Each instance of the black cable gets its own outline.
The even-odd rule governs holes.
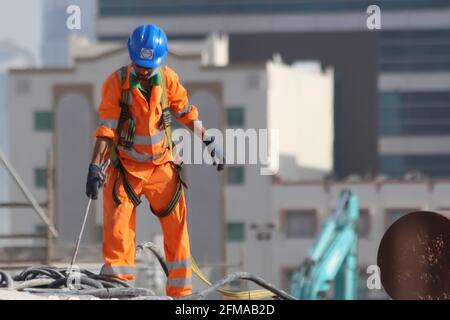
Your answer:
[[[147,243],[140,244],[137,246],[137,250],[149,249],[154,255],[157,259],[161,266],[164,271],[165,274],[168,278],[169,273],[167,265],[161,253],[156,245],[151,242],[145,242]]]
[[[248,280],[253,282],[266,289],[274,293],[274,295],[286,300],[296,300],[296,298],[288,294],[282,290],[275,288],[274,286],[263,279],[250,273],[244,272],[236,272],[223,278],[215,283],[211,286],[189,296],[184,297],[180,299],[194,299],[203,298],[207,295],[212,293],[221,287],[229,283],[238,279]],[[162,267],[168,277],[168,268],[166,263],[159,250],[156,245],[151,242],[147,242],[137,246],[137,250],[148,249],[155,255]]]
[[[288,294],[284,291],[276,288],[271,284],[259,277],[247,272],[236,272],[226,276],[215,283],[211,286],[201,290],[191,295],[178,298],[175,299],[180,300],[193,300],[204,299],[208,295],[214,293],[218,289],[234,281],[239,279],[251,281],[264,288],[274,293],[274,296],[278,297],[283,300],[297,300],[296,298]]]
[[[66,286],[70,284],[71,283],[75,282],[75,285],[87,285],[87,286],[99,289],[104,289],[104,288],[103,284],[96,280],[94,280],[86,276],[81,276],[79,277],[73,277],[71,282],[70,280],[71,278],[69,277],[56,280],[48,285],[48,288],[59,288],[62,286]]]
[[[92,289],[72,290],[68,289],[34,288],[27,288],[23,290],[30,293],[41,294],[47,294],[70,295],[89,295],[94,296],[98,298],[102,298],[106,299],[111,298],[128,297],[151,296],[155,296],[155,294],[152,290],[148,289],[140,288],[112,288]]]
[[[44,288],[39,288],[25,287],[23,291],[40,294],[79,295],[91,295],[100,298],[108,298],[129,297],[141,300],[173,299],[171,297],[165,296],[156,296],[152,290],[143,288],[136,288],[132,287],[125,281],[112,277],[103,275],[99,275],[85,269],[78,270],[81,275],[78,279],[80,287],[77,291],[70,288],[58,288],[68,285],[68,279],[70,275],[67,269],[59,269],[48,266],[33,266],[26,269],[21,273],[13,278],[8,273],[0,270],[0,286],[3,282],[7,287],[12,289],[14,286],[14,280],[19,281],[24,281],[37,278],[42,279],[48,278],[56,280],[49,284]],[[276,288],[271,284],[259,277],[247,272],[235,272],[221,279],[210,286],[188,296],[180,297],[175,299],[182,300],[187,300],[204,299],[207,295],[211,294],[220,288],[234,281],[239,279],[251,281],[260,286],[273,293],[273,296],[285,300],[295,300],[297,299],[284,291]],[[159,262],[167,277],[168,275],[168,267],[159,249],[151,242],[137,245],[137,251],[147,249],[153,253]]]
[[[0,270],[0,286],[4,283],[6,287],[6,288],[11,289],[13,288],[14,282],[11,276],[6,272],[2,270]]]

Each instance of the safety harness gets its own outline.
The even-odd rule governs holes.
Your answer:
[[[122,178],[124,189],[128,197],[136,208],[141,202],[140,198],[133,189],[127,178],[125,169],[122,164],[118,155],[118,146],[123,146],[124,149],[129,150],[133,147],[136,128],[136,121],[132,116],[130,111],[132,95],[130,89],[124,89],[123,85],[127,78],[128,66],[122,66],[119,73],[122,86],[120,105],[121,111],[116,130],[116,133],[111,150],[110,155],[111,164],[117,169],[117,174],[115,178],[112,193],[112,197],[117,207],[121,202],[117,195],[117,185],[120,178]],[[171,116],[168,101],[165,76],[161,66],[158,70],[158,74],[161,80],[162,92],[161,100],[162,108],[162,122],[167,140],[168,147],[171,153],[173,152],[173,142],[171,134]],[[182,180],[180,175],[182,164],[176,164],[172,162],[171,163],[177,174],[178,183],[177,190],[166,208],[160,212],[156,212],[150,205],[152,212],[159,217],[164,217],[168,215],[172,212],[179,200],[183,191],[183,186],[186,187],[186,185]]]
[[[133,146],[136,127],[136,121],[132,116],[130,112],[131,102],[131,93],[129,89],[122,89],[120,105],[121,111],[117,127],[116,134],[110,154],[110,159],[112,164],[118,171],[113,188],[113,197],[115,204],[120,206],[121,202],[117,195],[117,182],[121,176],[125,191],[135,207],[142,202],[131,186],[126,176],[126,172],[118,156],[118,146],[120,145],[128,150]],[[161,66],[157,71],[161,80],[162,92],[161,100],[162,106],[162,121],[167,139],[168,143],[168,147],[172,154],[174,145],[171,134],[171,114],[168,105],[165,76]],[[156,216],[161,217],[167,216],[172,212],[179,200],[183,191],[183,186],[187,188],[186,184],[181,180],[180,173],[183,163],[177,164],[171,162],[177,174],[178,182],[177,190],[166,208],[162,212],[157,212],[150,206],[152,211]],[[229,298],[238,299],[260,299],[274,296],[273,293],[265,289],[245,291],[231,291],[220,289],[218,291]],[[194,273],[205,283],[211,286],[212,284],[202,272],[194,258],[191,256],[191,267]],[[120,70],[120,75],[122,86],[126,79],[128,67],[123,65]]]

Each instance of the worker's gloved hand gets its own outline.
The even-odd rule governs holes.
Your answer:
[[[224,169],[224,166],[226,162],[225,159],[225,155],[223,150],[220,145],[214,142],[215,138],[216,137],[210,136],[212,137],[206,136],[205,136],[203,140],[203,142],[208,149],[212,158],[213,162],[213,165],[217,165],[217,171],[220,171]],[[218,161],[215,160],[218,159]]]
[[[98,196],[98,191],[101,187],[103,183],[104,179],[104,175],[100,166],[96,164],[90,164],[88,174],[86,186],[86,195],[90,198],[94,200],[97,200]]]

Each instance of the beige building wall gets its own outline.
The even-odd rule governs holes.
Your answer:
[[[314,178],[319,179],[333,171],[334,113],[334,78],[332,68],[322,72],[319,65],[317,71],[307,71],[279,63],[269,62],[267,66],[268,86],[267,94],[268,98],[268,128],[279,130],[280,134],[280,153],[282,157],[291,158],[290,162],[281,162],[280,175],[285,180],[309,179]]]
[[[360,236],[358,246],[358,265],[360,269],[360,285],[364,288],[367,277],[366,268],[370,265],[376,265],[377,259],[378,246],[385,232],[392,222],[404,214],[417,210],[425,210],[438,211],[450,208],[450,201],[446,195],[450,190],[450,180],[421,180],[417,181],[397,180],[387,180],[383,182],[377,181],[332,182],[326,183],[318,181],[291,183],[287,182],[274,184],[271,189],[272,219],[276,226],[273,235],[273,240],[275,249],[266,260],[271,261],[274,274],[271,280],[276,285],[288,289],[284,273],[289,272],[297,268],[306,256],[320,230],[318,227],[311,238],[293,239],[286,236],[282,224],[284,211],[289,210],[305,211],[314,210],[319,227],[336,206],[340,192],[345,189],[350,189],[358,198],[361,211],[360,223],[364,224],[368,231],[366,235]],[[385,298],[386,296],[383,290],[373,290],[367,291],[361,290],[360,298]],[[266,251],[266,255],[270,255],[270,251]]]

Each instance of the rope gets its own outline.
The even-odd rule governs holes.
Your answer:
[[[172,300],[172,297],[164,296],[156,296],[152,290],[144,288],[134,288],[124,281],[113,277],[103,275],[99,275],[85,269],[80,269],[79,288],[70,288],[70,275],[66,269],[47,266],[33,266],[26,269],[16,276],[12,277],[5,271],[0,270],[0,288],[5,287],[10,290],[18,290],[36,294],[67,295],[88,295],[103,299],[114,298],[128,298],[138,300]],[[201,271],[194,259],[192,259],[192,269],[200,279],[209,286],[188,296],[176,298],[180,300],[192,300],[203,299],[208,295],[216,291],[221,292],[224,296],[235,299],[251,299],[276,298],[288,300],[295,300],[295,298],[283,291],[276,288],[265,280],[247,272],[236,272],[226,276],[213,284],[207,278]],[[238,279],[252,281],[265,289],[246,291],[230,291],[222,289],[222,287]],[[157,258],[166,275],[168,275],[168,270],[167,265],[160,251],[153,243],[148,242],[137,246],[138,252],[144,249],[150,250]]]
[[[230,291],[222,289],[217,289],[217,291],[227,297],[235,299],[243,300],[247,300],[262,299],[271,297],[273,298],[275,296],[273,291],[265,290],[264,289],[245,291]],[[191,267],[193,272],[206,284],[212,287],[213,285],[209,280],[203,273],[193,257],[191,260]],[[233,280],[239,279],[239,277],[235,279]]]
[[[206,276],[202,272],[194,258],[191,258],[191,266],[192,270],[203,282],[209,286],[206,291],[193,294],[190,296],[184,298],[189,299],[197,299],[205,296],[216,290],[225,296],[229,298],[244,300],[260,299],[277,297],[290,300],[295,299],[294,297],[281,290],[277,289],[272,285],[261,278],[245,272],[237,272],[225,277],[214,284],[212,284]],[[243,291],[232,291],[221,289],[219,288],[238,279],[253,281],[266,289]],[[162,254],[154,244],[150,242],[146,242],[137,246],[138,251],[145,249],[149,249],[156,257],[165,273],[168,277],[168,269]]]

